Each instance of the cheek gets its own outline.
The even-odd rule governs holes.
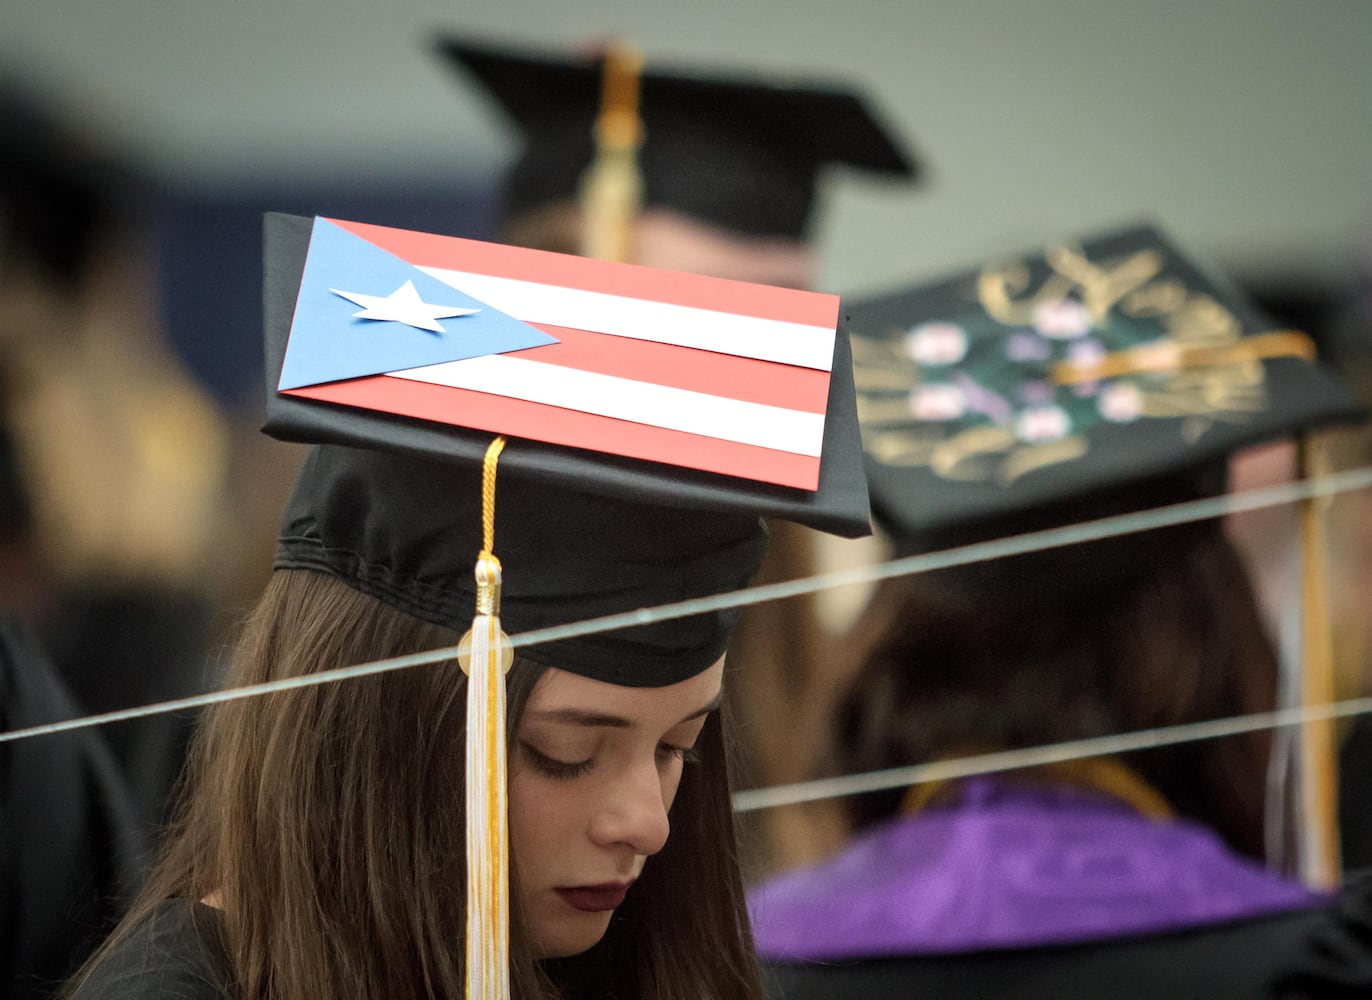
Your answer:
[[[678,759],[673,759],[663,767],[659,769],[663,805],[669,812],[673,805],[680,786],[684,771],[684,763]]]
[[[510,849],[523,876],[537,878],[565,846],[578,821],[575,811],[576,800],[556,783],[540,779],[537,775],[517,772],[510,776],[508,787],[508,806]]]

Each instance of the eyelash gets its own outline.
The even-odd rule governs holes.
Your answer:
[[[701,752],[694,747],[675,746],[664,744],[659,747],[659,754],[668,758],[674,758],[681,761],[688,766],[700,763],[702,758]]]
[[[569,781],[585,775],[594,767],[594,757],[581,762],[565,762],[557,760],[539,752],[527,744],[520,743],[522,748],[536,770],[542,774],[555,780]]]
[[[563,762],[547,756],[527,744],[520,744],[535,769],[544,775],[555,780],[570,781],[589,773],[595,766],[594,757],[580,762]],[[680,760],[686,765],[694,765],[700,763],[703,755],[696,748],[663,744],[658,747],[659,758]]]

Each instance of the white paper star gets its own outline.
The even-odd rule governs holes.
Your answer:
[[[407,280],[402,286],[388,296],[376,296],[330,288],[333,293],[365,308],[353,314],[355,318],[398,322],[416,328],[438,333],[446,333],[445,329],[437,319],[469,315],[481,311],[474,308],[461,308],[424,302],[411,281]]]

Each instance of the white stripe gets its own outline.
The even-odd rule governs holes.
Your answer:
[[[814,457],[821,456],[824,415],[745,401],[501,355],[493,355],[388,373],[394,377],[500,395],[708,437]]]
[[[424,272],[499,311],[527,323],[555,325],[829,371],[832,365],[835,331],[831,327],[769,319],[527,281],[433,267],[419,267]]]

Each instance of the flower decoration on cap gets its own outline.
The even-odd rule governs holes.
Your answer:
[[[1178,261],[1149,229],[1083,246],[1052,246],[1041,254],[989,264],[973,276],[924,288],[910,309],[893,311],[886,327],[872,310],[860,309],[853,327],[857,382],[865,448],[885,464],[924,466],[950,480],[981,480],[1004,487],[1031,471],[1089,455],[1097,429],[1148,420],[1173,420],[1177,442],[1198,441],[1220,423],[1241,424],[1269,407],[1264,358],[1312,358],[1310,339],[1299,333],[1250,330],[1210,287],[1178,268]]]

